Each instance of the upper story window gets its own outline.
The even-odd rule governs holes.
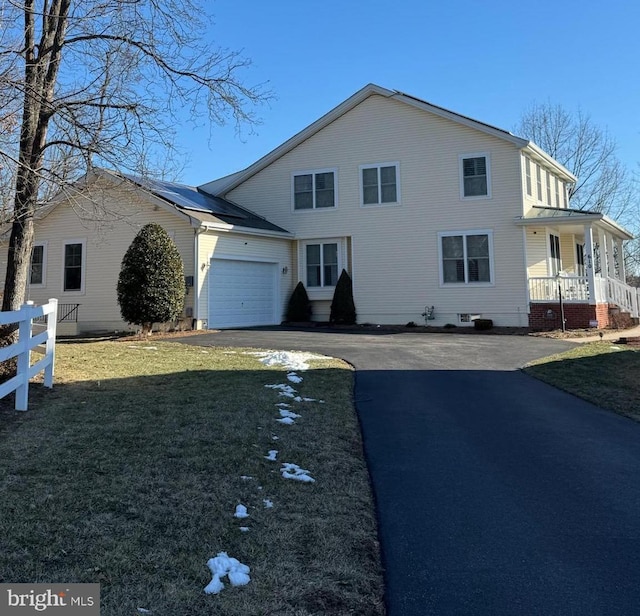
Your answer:
[[[63,292],[82,292],[84,288],[84,242],[78,241],[71,241],[64,244]]]
[[[494,278],[493,267],[492,232],[487,230],[452,232],[445,232],[439,233],[439,244],[441,285],[456,284],[493,283]]]
[[[526,184],[526,189],[527,195],[532,196],[532,188],[531,165],[531,161],[529,158],[525,158],[525,162]]]
[[[32,250],[30,269],[30,276],[29,281],[30,285],[45,285],[46,258],[45,247],[45,243],[35,243]]]
[[[336,207],[336,180],[337,172],[333,169],[322,169],[322,170],[294,173],[292,177],[293,206],[294,210],[305,210]]]
[[[555,177],[555,199],[556,207],[560,208],[561,206],[560,193],[560,182],[558,178],[559,177]]]
[[[490,198],[491,194],[490,169],[490,164],[489,155],[485,153],[461,155],[460,160],[461,186],[461,198]]]
[[[546,181],[547,195],[547,203],[550,207],[551,206],[553,205],[552,198],[552,177],[549,171],[547,169],[546,173],[546,177],[547,183]]]
[[[399,163],[379,163],[381,164],[360,165],[361,193],[362,205],[400,204]]]

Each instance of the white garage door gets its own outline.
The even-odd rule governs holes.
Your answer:
[[[241,327],[276,324],[280,322],[276,315],[276,278],[277,264],[258,262],[222,259],[212,259],[209,274],[209,328]]]

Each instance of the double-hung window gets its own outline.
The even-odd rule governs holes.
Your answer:
[[[325,169],[321,170],[296,173],[292,174],[293,210],[304,210],[328,208],[332,208],[336,207],[336,170],[332,169]]]
[[[527,195],[532,196],[532,186],[531,165],[531,161],[527,156],[525,159],[526,185],[526,191]]]
[[[79,292],[83,291],[84,285],[84,242],[78,241],[70,241],[64,244],[63,290],[66,292]]]
[[[558,177],[555,177],[555,200],[556,206],[557,208],[561,208],[560,191],[560,183]]]
[[[549,171],[547,169],[546,173],[547,187],[546,185],[547,191],[547,203],[549,206],[553,206],[552,199],[552,186],[551,188],[552,177]]]
[[[361,184],[362,205],[400,204],[399,167],[399,163],[382,163],[380,164],[364,165],[360,166]]]
[[[307,243],[305,246],[306,270],[306,287],[312,288],[335,287],[338,278],[339,270],[339,255],[337,242],[327,242],[325,243]]]
[[[444,232],[439,234],[439,243],[441,262],[441,283],[445,285],[456,284],[493,283],[492,231],[479,230],[481,231],[453,232]]]
[[[461,183],[461,197],[465,199],[482,198],[491,198],[490,162],[488,153],[480,153],[476,154],[460,155]]]
[[[560,241],[560,237],[554,234],[549,234],[550,248],[550,265],[551,275],[555,276],[558,275],[561,270],[561,260]]]
[[[44,286],[45,282],[46,257],[45,252],[45,244],[41,243],[35,243],[32,250],[30,269],[30,276],[29,281],[30,285],[40,285]]]

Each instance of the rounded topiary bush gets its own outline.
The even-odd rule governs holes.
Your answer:
[[[286,320],[290,322],[305,322],[310,320],[312,312],[312,307],[305,288],[303,282],[298,282],[289,300],[286,316]]]
[[[347,324],[351,325],[356,323],[356,311],[353,296],[352,281],[348,273],[343,269],[335,288],[330,315],[330,322],[337,324]]]
[[[163,323],[179,318],[184,306],[185,288],[183,264],[180,254],[175,244],[164,229],[156,223],[150,223],[143,227],[134,239],[124,256],[117,285],[117,297],[122,317],[127,322],[142,326],[143,333],[150,333],[153,323]]]

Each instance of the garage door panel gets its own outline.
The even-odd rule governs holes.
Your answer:
[[[274,324],[278,322],[276,315],[277,296],[276,281],[277,265],[270,263],[222,259],[212,259],[209,275],[209,327],[237,327]]]

